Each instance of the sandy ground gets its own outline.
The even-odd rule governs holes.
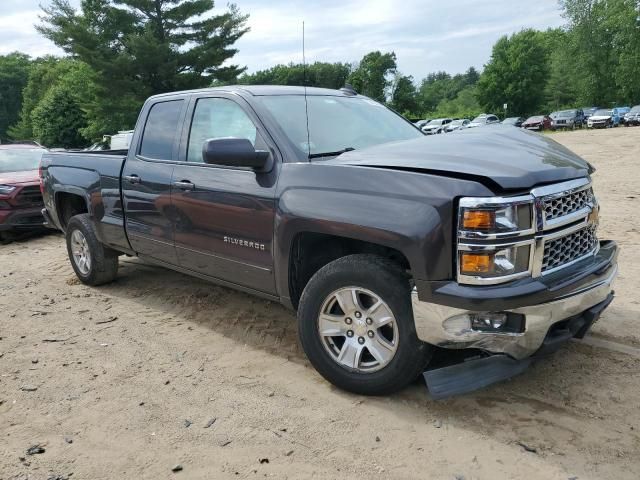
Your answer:
[[[438,402],[430,400],[421,382],[389,398],[364,398],[335,390],[312,369],[298,346],[294,315],[278,305],[123,257],[118,281],[98,289],[80,285],[69,266],[61,235],[49,235],[0,247],[0,479],[54,479],[173,478],[271,478],[570,479],[637,479],[640,475],[640,322],[640,298],[637,293],[640,263],[633,253],[639,242],[640,156],[640,128],[611,130],[562,133],[553,137],[587,158],[599,168],[594,180],[602,207],[601,237],[617,239],[622,248],[617,299],[585,342],[574,342],[516,379],[469,395]],[[37,444],[45,453],[26,455],[26,450]],[[184,468],[176,474],[170,470],[178,463]]]

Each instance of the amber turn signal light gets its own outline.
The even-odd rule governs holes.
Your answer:
[[[465,253],[467,252],[461,254],[461,273],[466,274],[490,273],[493,269],[494,258],[494,254],[478,253]]]
[[[464,212],[462,224],[463,229],[478,230],[489,230],[495,228],[495,212],[490,210],[465,210]]]

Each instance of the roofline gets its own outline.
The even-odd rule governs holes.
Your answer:
[[[266,94],[258,94],[253,91],[253,88],[266,88],[285,89],[289,88],[294,89],[301,89],[305,87],[301,85],[275,85],[264,84],[260,85],[234,85],[215,87],[206,87],[198,89],[185,90],[162,93],[150,96],[148,99],[153,99],[171,96],[187,95],[201,93],[211,92],[234,93],[240,92],[254,96],[277,96]],[[306,94],[316,96],[332,96],[369,98],[357,93],[353,94],[348,93],[341,89],[333,89],[321,87],[306,87]],[[283,93],[277,94],[282,96],[287,95],[301,95],[304,93],[293,92],[291,93]],[[334,92],[334,95],[325,94],[326,91]],[[323,93],[313,93],[322,91]]]

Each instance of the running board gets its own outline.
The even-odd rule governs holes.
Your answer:
[[[505,355],[493,355],[486,357],[480,358],[445,367],[425,371],[423,374],[431,397],[437,400],[474,391],[515,376],[525,371],[533,361],[531,357],[520,360],[515,360]]]

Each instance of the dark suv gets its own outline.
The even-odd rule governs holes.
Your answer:
[[[0,145],[0,243],[10,241],[17,233],[35,229],[42,229],[44,220],[41,211],[43,207],[42,195],[40,189],[38,171],[42,155],[47,151],[39,145],[31,143],[15,144]]]
[[[555,116],[553,116],[551,126],[552,130],[563,129],[569,129],[582,128],[585,122],[585,118],[583,110],[579,109],[571,109],[557,112]]]

